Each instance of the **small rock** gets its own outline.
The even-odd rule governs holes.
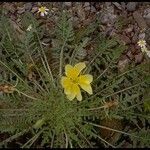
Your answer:
[[[133,16],[135,20],[138,24],[139,27],[143,30],[145,30],[147,27],[147,25],[144,19],[141,14],[136,11],[133,13]]]
[[[150,13],[144,16],[146,17],[143,18],[150,19]]]
[[[96,12],[96,10],[94,6],[91,6],[91,12]]]
[[[142,53],[138,53],[140,54],[135,55],[135,63],[139,63],[138,64],[142,62],[143,58],[143,54]]]
[[[122,6],[117,2],[112,2],[118,9],[122,10]]]
[[[135,11],[137,4],[137,2],[128,2],[128,4],[126,6],[127,10],[130,11]]]
[[[149,29],[145,31],[145,39],[148,45],[149,44],[150,46],[150,27]]]
[[[128,48],[128,51],[129,49],[132,53],[133,55],[136,51],[135,44],[130,44]]]
[[[16,9],[14,5],[10,3],[5,3],[4,8],[12,13],[15,13],[16,11]]]
[[[33,7],[31,11],[33,13],[37,12],[38,11],[38,7]]]
[[[128,44],[132,43],[131,42],[131,40],[125,35],[120,35],[120,38],[125,45]]]
[[[17,13],[20,14],[24,13],[25,11],[25,7],[24,6],[22,7],[18,7],[18,9]]]
[[[135,33],[132,38],[132,43],[135,44],[138,42],[138,37],[137,33]]]
[[[150,27],[150,19],[145,19],[147,26]]]
[[[133,55],[131,50],[129,48],[129,50],[126,55],[130,58],[131,61],[133,59]]]
[[[149,27],[150,27],[150,8],[146,8],[148,9],[145,9],[143,17],[144,17],[146,22]]]
[[[121,2],[121,5],[124,10],[126,6],[125,2]]]
[[[41,41],[45,43],[50,43],[51,39],[49,38],[45,38]]]
[[[108,23],[113,24],[116,20],[117,16],[113,14],[109,13],[103,13],[101,16],[100,21],[104,24],[110,24]]]
[[[127,33],[129,33],[133,31],[133,26],[131,26],[125,29],[126,34]]]
[[[32,7],[31,1],[30,3],[26,3],[25,5],[25,9],[29,11],[33,8]]]
[[[140,33],[139,35],[139,39],[145,39],[145,33]]]
[[[89,6],[88,6],[83,9],[86,11],[90,11],[91,7]]]
[[[125,57],[121,59],[118,63],[118,68],[122,73],[126,67],[129,63],[129,58],[128,60],[127,56],[123,56]]]
[[[17,16],[13,14],[12,13],[10,17],[11,19],[11,20],[15,21],[17,18]]]
[[[105,2],[106,7],[110,7],[111,6],[111,2]]]
[[[81,21],[85,20],[86,15],[84,10],[81,4],[78,4],[76,12],[77,12],[77,14]]]
[[[65,5],[69,7],[72,5],[72,2],[64,2]]]
[[[89,7],[90,5],[90,3],[89,2],[85,2],[84,5],[84,7]]]

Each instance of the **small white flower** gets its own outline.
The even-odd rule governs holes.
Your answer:
[[[144,40],[139,40],[138,42],[138,46],[140,46],[142,48],[146,46],[146,41]]]
[[[144,47],[141,47],[141,51],[143,52],[147,52],[148,51],[146,46],[142,46]]]
[[[148,57],[150,58],[150,51],[146,51]]]
[[[48,14],[48,12],[46,12],[50,10],[48,9],[47,8],[42,6],[42,8],[41,6],[38,10],[38,14],[39,12],[42,17],[43,17],[43,16]]]
[[[30,24],[27,29],[27,31],[31,31],[32,27],[32,24]]]

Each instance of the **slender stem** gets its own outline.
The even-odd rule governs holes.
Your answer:
[[[107,106],[100,106],[102,107],[90,108],[87,110],[96,110],[105,108]]]
[[[103,128],[104,129],[113,131],[119,133],[130,136],[134,137],[145,140],[150,140],[150,139],[146,139],[135,135],[131,134],[118,130],[104,126],[95,124],[94,123],[83,121],[86,123],[92,125],[96,127]]]
[[[13,44],[12,45],[12,40],[8,30],[7,29],[4,23],[4,27],[6,30],[6,32],[8,36],[8,38],[11,44],[13,50],[15,51],[15,48]],[[18,54],[15,52],[16,56],[19,58]]]
[[[0,109],[0,111],[27,111],[29,109]]]
[[[89,141],[81,132],[77,127],[75,127],[76,129],[85,140],[89,145],[92,149],[93,147]]]
[[[17,89],[14,90],[21,94],[31,99],[36,100],[40,100],[38,99],[33,97],[26,94],[22,92]]]
[[[113,93],[104,97],[105,98],[109,97],[122,92],[128,90],[137,86],[145,82],[140,82],[142,83],[138,83],[132,86],[128,87],[124,89]],[[107,89],[111,87],[111,85],[107,87],[98,92],[94,95],[88,98],[88,100],[93,98],[100,94]]]
[[[111,64],[111,62],[106,69],[96,78],[97,79],[93,81],[95,82],[106,72],[109,68]]]
[[[128,107],[125,109],[122,110],[126,110],[125,111],[130,109],[136,106],[143,104],[143,102],[139,102],[141,103],[138,103],[129,107]]]
[[[61,49],[60,56],[60,60],[59,73],[59,74],[60,79],[62,75],[62,71],[63,59],[63,53],[66,42],[66,38]]]
[[[54,133],[52,137],[51,144],[51,146],[49,147],[53,148],[54,141],[55,133]]]
[[[141,114],[129,112],[127,113],[130,114],[138,116],[145,118],[150,119],[150,116],[148,116]]]
[[[74,148],[73,147],[71,140],[69,140],[70,148]]]
[[[18,75],[10,68],[4,63],[0,60],[0,63],[4,66],[15,75],[19,78],[17,79],[19,79],[24,83],[27,85],[27,83]]]
[[[42,45],[38,34],[36,28],[35,30],[36,36],[37,36],[40,47],[41,50],[44,57],[44,59],[46,63],[47,68],[49,72],[52,82],[54,87],[56,87],[54,81],[53,75],[47,60],[47,57],[46,56]],[[35,25],[33,21],[34,27]]]
[[[89,67],[94,61],[101,53],[102,52],[98,52],[96,56],[92,59],[84,70],[83,73],[84,74]]]
[[[145,82],[140,82],[142,83],[138,83],[132,86],[128,87],[124,89],[113,93],[106,96],[104,97],[106,98],[117,94],[125,91],[140,85],[141,84]]]
[[[35,68],[37,71],[45,87],[47,91],[48,93],[49,91],[46,85],[44,80],[43,79],[41,74],[34,61],[32,58],[32,57],[29,52],[27,46],[26,49],[30,58],[32,62],[35,67]]]
[[[74,49],[70,58],[70,62],[68,63],[72,64],[72,62],[75,56],[77,50],[77,46],[75,44],[75,49]]]
[[[110,143],[105,140],[101,137],[95,134],[95,136],[104,142],[108,145],[112,147],[113,148],[117,148],[114,146]]]
[[[26,129],[21,132],[18,133],[8,138],[1,142],[0,141],[0,145],[4,145],[6,143],[10,142],[15,139],[19,137],[24,134],[24,133],[29,131],[31,128],[27,129]]]
[[[33,83],[38,86],[41,91],[44,92],[45,92],[45,88],[44,90],[43,88],[35,79]]]
[[[21,148],[25,148],[26,147],[26,148],[29,148],[32,145],[40,135],[43,132],[43,130],[39,131],[36,135],[32,137],[32,138],[29,140]],[[30,145],[28,145],[30,143]],[[31,143],[30,142],[31,142]],[[28,146],[27,145],[28,145]]]
[[[68,137],[66,133],[67,132],[64,132],[66,139],[65,149],[66,148],[68,148]]]

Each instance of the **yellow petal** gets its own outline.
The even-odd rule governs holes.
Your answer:
[[[70,88],[70,92],[71,93],[67,94],[67,98],[70,100],[73,100],[78,94],[79,101],[81,99],[80,92],[81,94],[79,86],[76,84],[72,84],[72,86]]]
[[[66,87],[64,89],[64,93],[67,95],[71,94],[71,86]]]
[[[90,84],[86,84],[80,83],[79,86],[80,84],[81,88],[90,94],[93,94],[93,92]]]
[[[79,84],[90,84],[93,80],[93,76],[89,74],[85,74],[87,75],[80,75],[78,79],[79,79]]]
[[[81,91],[78,92],[78,94],[76,95],[77,100],[81,101],[82,99]],[[80,89],[79,89],[80,90]]]
[[[84,62],[82,62],[77,64],[73,67],[78,70],[78,76],[80,73],[86,66]]]
[[[72,85],[70,84],[72,83],[70,79],[64,76],[62,76],[61,80],[61,84],[63,87],[64,88]]]
[[[67,95],[67,98],[71,101],[75,98],[75,94],[74,93],[70,93],[72,94]]]
[[[65,73],[67,77],[69,73],[70,75],[70,72],[74,69],[72,68],[74,67],[69,64],[68,63],[65,67]]]

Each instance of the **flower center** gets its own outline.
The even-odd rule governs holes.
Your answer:
[[[45,7],[42,7],[41,6],[40,11],[44,13],[45,11]]]
[[[79,82],[78,78],[75,78],[73,79],[70,80],[75,84],[78,84],[78,80]]]

